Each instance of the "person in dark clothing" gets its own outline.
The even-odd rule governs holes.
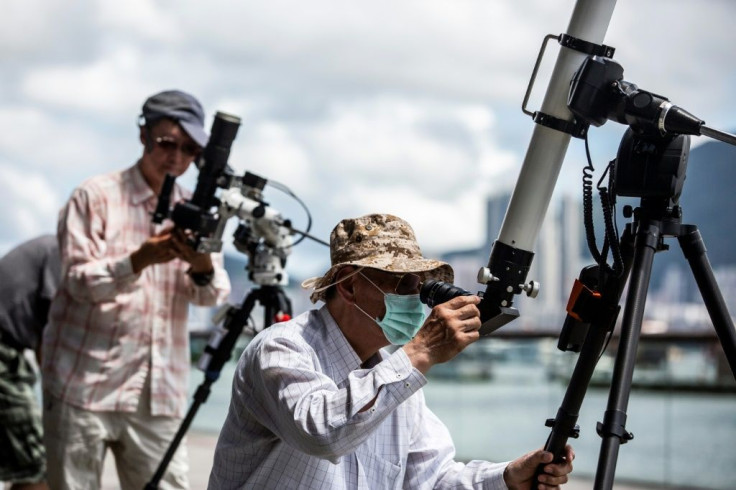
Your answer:
[[[0,481],[13,483],[11,489],[47,489],[45,478],[46,469],[41,420],[34,389],[36,378],[35,370],[25,355],[26,350],[34,351],[40,364],[41,335],[46,324],[50,305],[58,286],[60,275],[60,261],[56,236],[51,234],[38,237],[20,244],[0,259]]]

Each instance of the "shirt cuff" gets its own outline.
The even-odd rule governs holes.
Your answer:
[[[379,371],[378,376],[382,384],[388,385],[401,382],[407,387],[411,387],[413,392],[424,386],[428,381],[421,372],[414,368],[404,350],[399,348],[379,365]]]
[[[112,273],[113,277],[117,278],[124,281],[127,280],[133,280],[140,276],[140,273],[136,274],[134,272],[131,257],[130,255],[125,255],[122,259],[112,265]]]
[[[508,490],[506,483],[503,476],[506,468],[509,462],[499,463],[493,465],[494,469],[489,477],[484,480],[483,484],[483,488],[487,490]]]

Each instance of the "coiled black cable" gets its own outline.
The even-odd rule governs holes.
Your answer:
[[[593,214],[593,184],[592,180],[594,171],[595,171],[590,154],[587,133],[585,139],[585,148],[587,159],[587,165],[583,169],[583,175],[582,179],[583,185],[583,202],[584,224],[586,240],[590,253],[597,264],[601,264],[601,262],[605,262],[602,257],[597,247],[594,229]]]
[[[615,211],[616,200],[615,195],[615,160],[610,161],[599,182],[597,188],[599,191],[605,226],[605,241],[604,246],[606,250],[603,254],[604,258],[607,254],[607,249],[610,249],[613,261],[612,271],[616,277],[620,277],[624,270],[623,261],[620,249],[620,243]],[[601,184],[608,173],[608,187],[605,187]]]
[[[612,273],[618,278],[623,272],[623,261],[620,250],[618,232],[615,217],[615,182],[614,161],[611,161],[597,185],[599,191],[604,222],[604,240],[602,252],[598,250],[595,233],[593,218],[593,174],[595,170],[590,153],[588,138],[586,133],[585,142],[585,148],[587,160],[587,164],[583,169],[583,208],[585,235],[588,248],[595,262],[600,266],[601,272],[606,271]],[[605,187],[601,184],[607,173],[609,177],[609,188]],[[610,250],[614,263],[612,267],[607,264],[607,257]]]

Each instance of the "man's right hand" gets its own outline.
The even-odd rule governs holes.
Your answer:
[[[467,346],[479,339],[479,329],[481,325],[480,313],[476,305],[481,301],[479,296],[457,296],[449,301],[434,307],[422,327],[414,338],[403,347],[414,367],[424,374],[435,364],[445,362],[453,358]]]
[[[176,252],[172,247],[171,243],[172,239],[172,229],[167,229],[154,236],[146,240],[139,248],[131,254],[131,261],[134,273],[139,273],[146,267],[155,264],[168,262],[177,256]]]

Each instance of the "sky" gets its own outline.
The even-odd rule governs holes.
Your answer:
[[[154,92],[176,88],[195,94],[206,108],[208,129],[217,110],[243,118],[228,162],[239,174],[246,170],[289,187],[308,207],[314,221],[311,233],[325,240],[339,219],[386,211],[410,221],[426,254],[482,246],[485,237],[484,208],[486,196],[513,189],[535,124],[519,109],[543,36],[565,32],[575,4],[572,0],[378,0],[367,2],[328,0],[295,1],[161,0],[4,0],[0,34],[0,194],[6,197],[0,211],[0,253],[39,234],[55,232],[57,215],[74,188],[87,177],[131,166],[142,153],[136,126],[143,101]],[[705,120],[711,128],[736,131],[736,63],[736,3],[728,0],[618,0],[604,43],[616,48],[615,59],[624,66],[624,79],[663,96]],[[290,256],[286,268],[301,277],[322,273],[328,256],[324,246],[305,240]],[[596,168],[613,158],[624,127],[611,122],[589,133]],[[580,141],[571,142],[555,192],[578,194],[584,151]],[[287,196],[267,186],[265,200],[300,230],[306,226],[306,213]],[[538,109],[557,50],[551,46],[529,106]],[[194,167],[181,180],[191,188],[197,180]],[[236,253],[226,235],[225,252]]]

